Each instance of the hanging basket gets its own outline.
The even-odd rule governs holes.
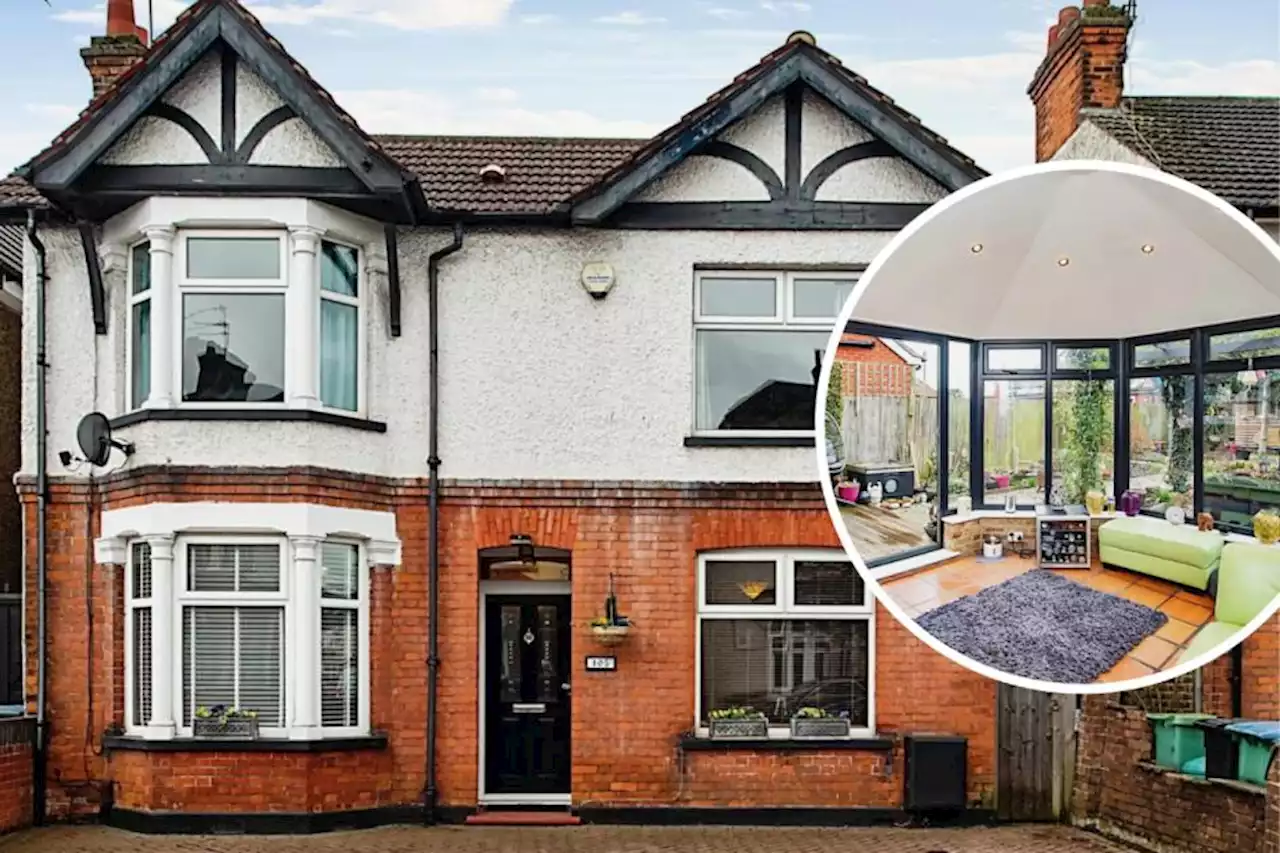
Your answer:
[[[596,642],[605,646],[615,646],[623,643],[630,634],[631,625],[593,625],[591,629]]]

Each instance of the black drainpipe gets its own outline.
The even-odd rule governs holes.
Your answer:
[[[46,774],[48,737],[46,711],[47,699],[46,658],[47,654],[46,583],[47,498],[48,492],[46,402],[45,404],[47,364],[45,315],[46,311],[46,250],[37,233],[35,213],[29,209],[26,230],[36,256],[35,282],[36,318],[36,390],[35,414],[37,437],[36,453],[37,475],[37,560],[36,583],[37,607],[37,669],[36,738],[33,765],[33,823],[38,826],[44,824],[46,811]]]
[[[1242,644],[1238,644],[1230,650],[1230,685],[1231,717],[1236,719],[1243,717],[1243,683],[1244,669]]]
[[[426,787],[424,799],[424,823],[434,825],[436,821],[437,779],[436,757],[437,691],[439,664],[438,586],[439,568],[439,501],[438,496],[440,459],[438,453],[439,400],[438,313],[438,263],[463,247],[464,226],[459,222],[454,225],[453,239],[450,244],[430,254],[428,260],[429,320],[429,495],[428,592],[429,645],[427,659],[428,673],[426,755]]]

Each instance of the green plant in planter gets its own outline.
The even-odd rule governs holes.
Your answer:
[[[217,720],[224,723],[230,720],[241,719],[257,719],[257,713],[251,710],[243,710],[218,704],[212,708],[198,707],[195,712],[195,718],[205,720]]]
[[[750,707],[735,706],[723,709],[713,710],[709,713],[709,718],[713,720],[753,720],[766,718],[764,714]]]
[[[832,717],[825,709],[816,707],[802,707],[793,715],[795,718],[806,719],[826,719]]]

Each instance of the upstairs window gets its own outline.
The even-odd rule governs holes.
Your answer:
[[[150,243],[145,241],[133,246],[130,253],[129,266],[129,310],[130,342],[128,350],[131,406],[136,409],[149,397],[152,351],[151,328],[151,272]]]
[[[748,271],[700,271],[695,278],[695,432],[701,434],[725,432],[812,435],[816,384],[831,328],[857,280],[855,274],[823,272],[801,273]]]

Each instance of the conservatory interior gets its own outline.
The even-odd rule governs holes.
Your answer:
[[[974,194],[921,227],[873,275],[842,338],[877,341],[889,352],[911,354],[905,385],[866,380],[876,372],[848,360],[832,362],[827,407],[838,412],[846,466],[832,488],[850,541],[889,596],[925,629],[960,653],[1008,673],[1060,683],[1128,680],[1156,672],[1217,646],[1270,607],[1280,588],[1280,352],[1280,249],[1263,231],[1167,184],[1127,173],[1063,170],[1004,183]]]

